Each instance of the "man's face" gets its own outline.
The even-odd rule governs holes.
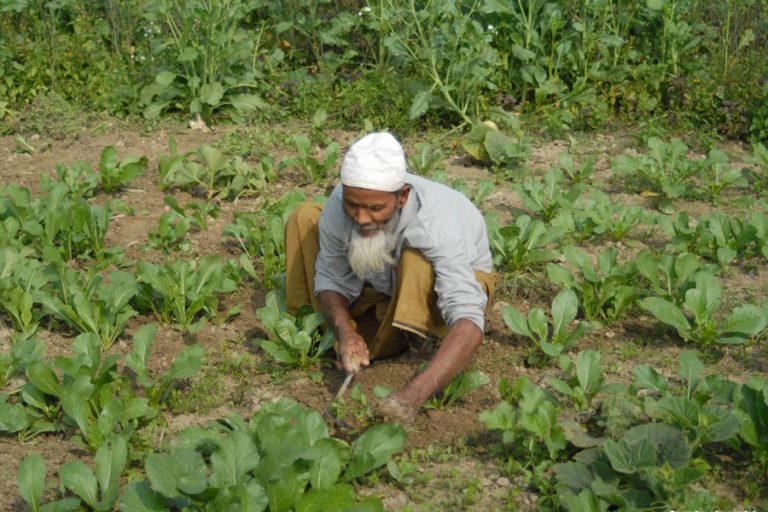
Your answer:
[[[383,229],[398,209],[404,205],[407,199],[410,188],[406,186],[398,192],[385,192],[355,187],[343,186],[343,206],[347,215],[355,224],[362,237],[373,237]]]

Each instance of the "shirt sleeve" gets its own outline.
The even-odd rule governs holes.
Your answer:
[[[437,305],[446,324],[450,326],[460,319],[468,319],[484,331],[485,319],[484,309],[487,303],[487,296],[475,276],[475,272],[471,262],[468,234],[466,230],[466,219],[454,219],[458,223],[448,222],[438,223],[445,228],[433,226],[428,229],[422,226],[419,234],[414,238],[420,238],[422,243],[414,244],[433,265],[435,273],[435,291],[437,295]]]
[[[350,303],[359,298],[364,282],[352,271],[347,258],[347,244],[346,235],[348,231],[347,220],[339,195],[333,194],[327,203],[319,220],[319,237],[320,251],[316,260],[314,290],[316,296],[319,292],[330,290],[335,291],[346,297]]]

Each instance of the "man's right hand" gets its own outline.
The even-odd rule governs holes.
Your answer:
[[[361,366],[369,366],[369,352],[364,339],[356,331],[352,331],[340,340],[339,354],[343,367],[347,373],[357,373],[361,368]]]

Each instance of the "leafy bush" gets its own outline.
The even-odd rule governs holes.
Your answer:
[[[324,421],[318,412],[306,409],[286,398],[275,403],[262,406],[247,423],[239,416],[230,416],[217,425],[206,428],[192,427],[180,432],[173,441],[169,450],[150,455],[145,462],[147,480],[130,483],[120,501],[124,510],[145,510],[145,503],[153,503],[162,508],[169,508],[175,503],[187,508],[211,506],[221,510],[234,505],[255,510],[327,510],[353,507],[365,510],[381,510],[381,501],[374,497],[357,499],[351,482],[386,463],[389,457],[404,447],[405,435],[400,425],[380,424],[361,435],[351,446],[342,440],[330,437]]]

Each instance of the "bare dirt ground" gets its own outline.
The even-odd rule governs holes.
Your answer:
[[[523,274],[505,283],[489,319],[490,328],[473,364],[489,376],[490,383],[446,410],[424,411],[407,430],[407,454],[419,464],[415,483],[405,486],[373,478],[358,491],[382,496],[388,509],[419,510],[540,510],[537,493],[521,478],[508,478],[498,458],[489,452],[498,441],[478,420],[479,413],[496,405],[500,397],[496,387],[503,378],[511,382],[524,374],[536,382],[556,370],[527,367],[528,343],[512,335],[501,318],[501,305],[508,303],[525,310],[534,305],[542,306],[542,297],[551,297],[540,274]],[[169,328],[160,328],[153,349],[152,364],[165,368],[192,341],[202,344],[206,353],[202,375],[176,391],[173,408],[164,412],[165,425],[145,434],[151,442],[182,428],[235,412],[248,416],[263,403],[287,396],[323,413],[344,377],[342,371],[329,364],[309,375],[270,368],[252,341],[265,335],[254,312],[263,305],[266,291],[261,283],[248,281],[223,301],[221,311],[241,304],[240,314],[223,324],[211,323],[191,338]],[[18,184],[38,193],[40,175],[52,175],[57,164],[68,166],[77,161],[86,161],[95,169],[104,146],[115,145],[121,157],[128,154],[149,157],[149,171],[117,196],[135,211],[135,215],[118,215],[110,225],[109,244],[122,247],[128,259],[159,259],[159,254],[141,249],[165,209],[164,193],[157,186],[159,156],[168,153],[168,137],[174,137],[181,152],[220,141],[225,132],[202,133],[181,127],[145,134],[129,127],[111,126],[102,134],[85,132],[66,140],[27,139],[36,151],[21,154],[13,137],[0,138],[0,184]],[[606,380],[627,381],[635,364],[649,363],[672,375],[677,357],[685,346],[661,337],[653,347],[647,347],[647,337],[639,334],[651,321],[640,313],[629,320],[588,335],[578,348],[596,348],[604,351]],[[62,436],[41,436],[23,444],[12,437],[0,437],[0,510],[26,510],[16,487],[15,475],[22,457],[33,452],[42,454],[50,477],[55,480],[57,467],[76,456],[89,462],[89,455],[68,443]],[[184,258],[205,254],[218,254],[226,258],[239,258],[238,249],[227,243],[221,231],[234,219],[234,213],[258,209],[263,199],[256,197],[221,203],[220,217],[212,220],[208,230],[192,235],[192,251],[177,255]],[[372,401],[374,385],[397,387],[415,373],[423,360],[408,353],[401,357],[376,362],[355,379],[360,391]],[[768,361],[765,347],[725,348],[711,355],[716,369],[731,378],[744,379],[748,373],[764,372]],[[577,155],[598,154],[596,180],[610,181],[609,156],[617,153],[628,144],[620,135],[587,137],[571,150]],[[764,296],[767,269],[762,265],[746,277],[738,271],[729,275],[733,293]],[[557,161],[557,155],[569,147],[564,141],[539,143],[528,163],[533,172],[545,170]],[[482,207],[508,216],[523,206],[509,187],[500,184]],[[456,157],[443,162],[447,174],[471,183],[489,176],[488,171]],[[71,339],[60,333],[44,331],[38,336],[47,343],[47,356],[67,353]],[[126,354],[132,333],[153,318],[136,317],[112,352]],[[277,198],[299,182],[288,172],[269,196]],[[642,197],[617,190],[615,200],[644,204]],[[344,146],[356,137],[350,133],[331,134]],[[180,204],[191,199],[186,193],[175,192]],[[739,504],[738,489],[727,492]],[[708,209],[697,202],[690,209]],[[307,188],[308,195],[323,191]]]

